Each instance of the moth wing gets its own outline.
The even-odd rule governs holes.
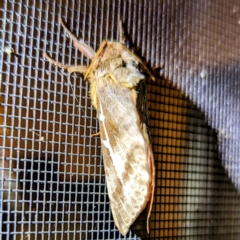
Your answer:
[[[108,79],[109,76],[103,79],[99,79],[96,86],[97,104],[99,119],[100,131],[105,172],[111,208],[115,223],[120,231],[124,236],[127,233],[130,226],[135,220],[145,207],[147,203],[152,197],[151,193],[152,189],[152,154],[151,147],[142,134],[140,124],[140,119],[136,107],[136,98],[132,90],[114,83]]]

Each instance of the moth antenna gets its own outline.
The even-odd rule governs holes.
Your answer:
[[[92,48],[83,42],[78,40],[68,29],[63,22],[61,18],[59,18],[59,21],[62,26],[64,29],[68,34],[70,38],[71,40],[72,38],[73,44],[82,54],[88,58],[93,59],[96,53],[95,52]]]

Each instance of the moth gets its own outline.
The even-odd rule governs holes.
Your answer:
[[[88,58],[92,60],[90,66],[67,66],[54,61],[45,53],[43,54],[49,62],[70,72],[79,72],[84,74],[84,80],[88,80],[90,84],[90,96],[94,107],[97,111],[99,123],[101,143],[105,174],[111,209],[114,221],[121,234],[124,235],[128,232],[130,227],[142,211],[148,204],[147,223],[147,230],[149,233],[149,219],[152,207],[155,183],[155,172],[154,159],[151,145],[149,139],[148,129],[145,121],[146,115],[141,109],[144,104],[141,104],[142,97],[138,91],[140,84],[146,80],[144,73],[154,79],[151,73],[139,58],[130,51],[124,44],[121,23],[119,30],[119,41],[115,42],[103,41],[97,52],[83,42],[78,40],[67,28],[60,18],[60,23],[69,36],[76,48]]]

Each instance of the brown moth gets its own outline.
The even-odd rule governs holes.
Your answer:
[[[111,42],[103,41],[97,52],[83,42],[79,41],[66,27],[60,18],[61,24],[72,40],[75,47],[87,57],[93,60],[89,66],[66,66],[54,61],[44,52],[44,56],[53,64],[72,72],[80,72],[84,74],[84,79],[88,80],[90,84],[90,95],[93,105],[97,111],[99,121],[102,150],[107,186],[111,209],[115,223],[122,235],[125,235],[129,230],[129,228],[148,203],[147,226],[147,230],[149,233],[149,225],[148,223],[152,207],[154,193],[155,179],[155,171],[153,154],[148,134],[147,127],[143,120],[137,105],[138,92],[136,90],[138,84],[146,79],[140,70],[142,70],[154,80],[154,78],[140,59],[127,49],[122,40],[122,33],[120,24],[120,42]]]

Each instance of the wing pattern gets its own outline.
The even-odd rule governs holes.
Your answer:
[[[122,234],[126,234],[130,226],[145,207],[149,199],[149,192],[151,185],[151,164],[149,161],[149,143],[145,140],[140,127],[140,119],[136,107],[136,102],[133,91],[128,88],[122,86],[118,83],[112,82],[107,75],[106,77],[98,80],[96,87],[96,93],[98,100],[98,109],[102,149],[104,165],[111,208],[115,222]]]

